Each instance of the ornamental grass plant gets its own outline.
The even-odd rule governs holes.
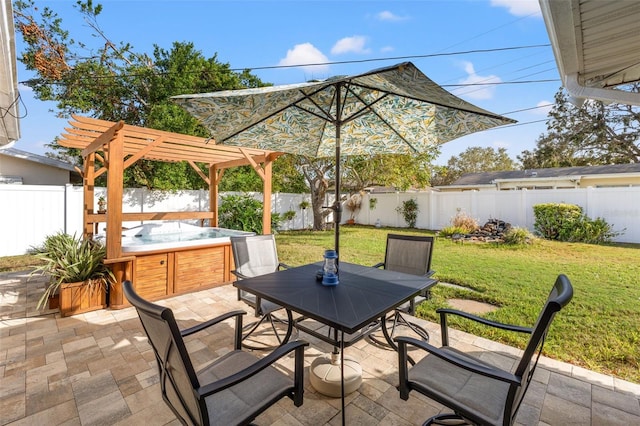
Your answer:
[[[50,276],[50,282],[38,302],[37,309],[42,308],[50,297],[58,292],[62,284],[82,282],[89,286],[99,286],[106,287],[115,280],[112,271],[103,263],[106,253],[106,247],[99,242],[70,235],[61,232],[47,237],[41,247],[34,248],[35,256],[43,262],[33,270],[32,274],[46,275]]]

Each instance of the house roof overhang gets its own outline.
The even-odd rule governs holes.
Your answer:
[[[568,0],[539,0],[540,5],[563,84],[575,103],[579,104],[588,98],[609,102],[640,105],[640,93],[625,91],[621,86],[640,81],[640,33],[638,25],[640,21],[640,2],[636,1]]]
[[[267,161],[273,161],[283,153],[258,149],[218,145],[211,139],[157,130],[125,124],[74,115],[70,125],[60,137],[58,143],[64,147],[81,149],[83,157],[93,152],[102,151],[117,132],[123,133],[123,152],[128,164],[143,159],[166,162],[175,162],[186,161],[192,163],[198,162],[216,166],[221,169],[246,165],[253,165]]]
[[[15,36],[12,3],[10,0],[0,0],[1,4],[0,17],[0,113],[0,147],[11,144],[20,138],[18,99],[19,95],[18,88],[16,59]]]

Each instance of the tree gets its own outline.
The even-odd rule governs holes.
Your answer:
[[[324,207],[326,194],[328,189],[335,181],[334,177],[335,163],[334,159],[323,158],[315,159],[305,156],[298,156],[298,164],[309,186],[309,190],[311,194],[311,204],[313,215],[313,230],[325,230],[325,221],[331,210]]]
[[[600,101],[587,100],[581,107],[573,106],[564,90],[560,89],[555,96],[555,103],[549,114],[546,133],[540,136],[536,142],[536,148],[532,151],[524,151],[518,158],[526,169],[631,163],[640,162],[640,107],[615,103],[607,105]],[[640,90],[640,85],[636,84],[630,88],[635,91]]]
[[[169,99],[172,95],[262,86],[266,85],[247,71],[232,72],[229,65],[219,62],[216,55],[207,59],[189,43],[174,43],[170,51],[155,46],[152,56],[136,52],[130,43],[115,44],[101,30],[97,19],[103,8],[91,0],[77,2],[76,6],[92,33],[73,37],[62,26],[62,20],[48,7],[38,8],[33,0],[15,2],[15,26],[24,39],[26,47],[20,58],[28,70],[34,71],[38,76],[28,82],[37,99],[56,102],[57,116],[66,117],[78,113],[110,121],[122,120],[129,124],[205,137],[209,134],[192,116]],[[125,171],[125,186],[160,189],[196,189],[206,187],[205,183],[187,163],[166,163],[141,160]],[[81,161],[76,150],[64,149],[54,141],[48,146],[57,152],[52,157]],[[100,40],[96,48],[78,40]],[[237,176],[230,173],[227,179]],[[198,165],[205,171],[206,165]]]
[[[498,171],[517,170],[517,163],[509,157],[505,148],[500,148],[496,149],[489,147],[469,147],[458,156],[452,156],[448,161],[447,166],[442,167],[435,169],[435,174],[432,180],[432,185],[449,185],[466,173],[472,173]]]
[[[358,193],[367,187],[375,185],[392,186],[401,190],[405,190],[411,187],[416,188],[423,188],[429,185],[431,174],[431,162],[438,153],[438,147],[434,146],[432,151],[413,155],[390,154],[369,156],[362,155],[358,156],[350,156],[344,159],[343,166],[342,189],[350,193]]]

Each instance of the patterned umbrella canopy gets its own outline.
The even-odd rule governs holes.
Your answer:
[[[341,76],[318,82],[175,96],[174,100],[199,120],[210,132],[216,143],[256,148],[317,157],[336,156],[336,177],[340,177],[339,160],[341,155],[408,154],[425,152],[429,147],[447,142],[462,136],[515,121],[477,107],[451,94],[432,81],[410,62],[406,62],[353,76]],[[336,203],[334,207],[336,226],[336,250],[338,247],[338,229],[340,218],[340,183],[336,181]]]

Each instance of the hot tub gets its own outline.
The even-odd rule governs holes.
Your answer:
[[[215,227],[201,227],[187,224],[180,222],[163,222],[146,224],[123,231],[122,238],[122,252],[126,253],[156,251],[188,247],[192,247],[230,242],[229,236],[245,236],[254,235],[254,233]]]
[[[111,264],[123,276],[116,285],[112,287],[110,298],[110,306],[116,310],[130,305],[123,296],[120,280],[131,279],[139,295],[148,300],[157,300],[179,294],[183,294],[230,283],[236,278],[231,272],[233,265],[230,237],[254,235],[253,233],[220,228],[200,227],[178,222],[147,223],[122,232],[122,244],[123,260]]]

